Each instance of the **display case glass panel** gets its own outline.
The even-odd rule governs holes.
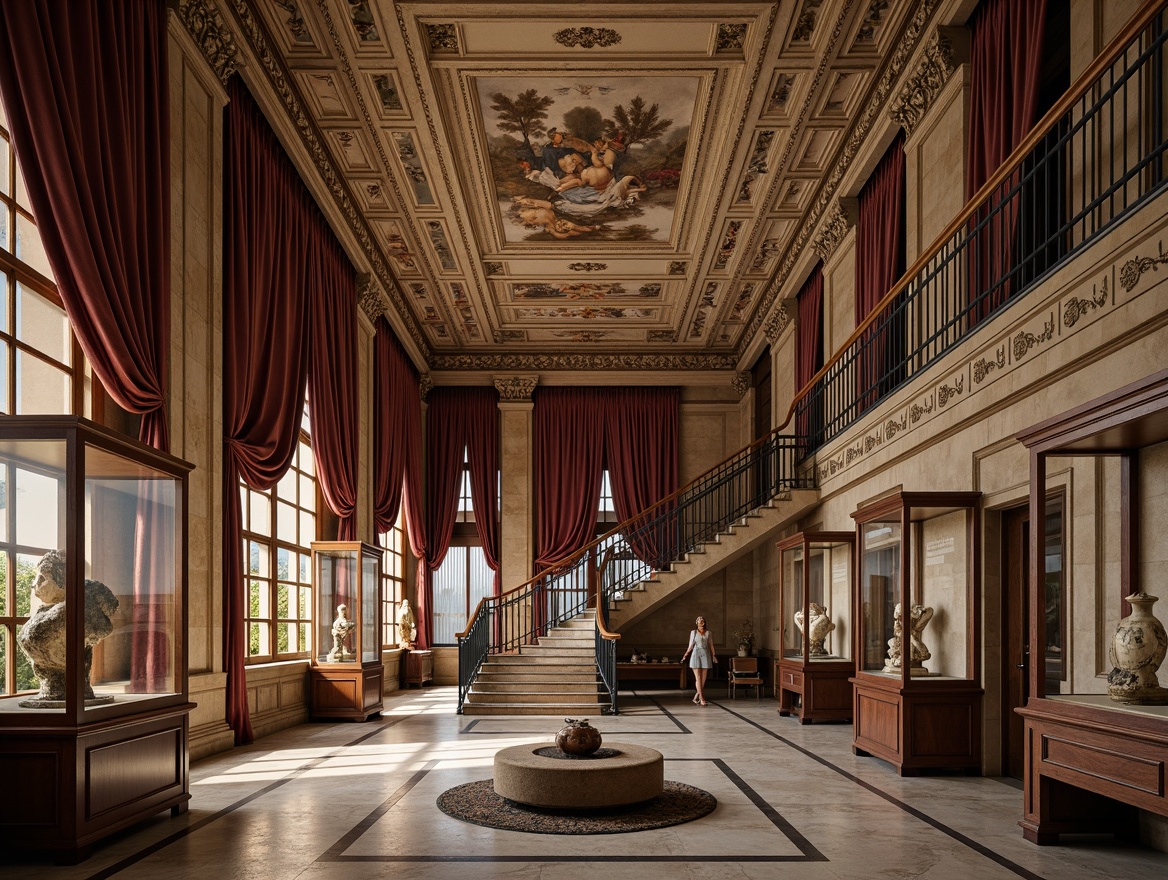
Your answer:
[[[900,595],[901,527],[899,520],[878,520],[861,526],[860,609],[862,628],[861,655],[858,659],[859,669],[881,673],[888,664],[888,648],[895,629],[895,611]]]
[[[379,657],[377,592],[380,584],[380,553],[377,548],[358,542],[317,542],[312,544],[312,552],[316,601],[314,663],[319,664],[358,664],[377,661]]]
[[[805,540],[781,550],[783,657],[803,658],[806,639],[807,658],[810,662],[851,659],[851,549],[852,541],[810,536]]]

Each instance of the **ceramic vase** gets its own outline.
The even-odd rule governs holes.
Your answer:
[[[1168,636],[1163,625],[1151,612],[1151,607],[1159,599],[1144,592],[1128,595],[1125,600],[1132,606],[1132,613],[1118,624],[1109,654],[1110,659],[1114,667],[1108,677],[1108,692],[1111,699],[1120,702],[1136,704],[1168,704],[1168,689],[1159,686],[1157,670],[1168,653]]]
[[[600,748],[602,740],[600,732],[595,728],[591,727],[587,720],[565,719],[566,726],[559,731],[556,736],[556,745],[564,753],[577,756],[583,756],[592,754]]]

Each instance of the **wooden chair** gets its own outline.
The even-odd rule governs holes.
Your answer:
[[[759,699],[760,689],[763,684],[763,680],[759,671],[757,657],[731,657],[728,688],[730,696],[736,700],[736,692],[739,687],[745,687],[754,686],[756,699]]]

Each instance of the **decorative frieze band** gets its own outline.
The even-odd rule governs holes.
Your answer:
[[[225,84],[243,62],[238,57],[238,50],[233,32],[227,27],[219,10],[209,6],[202,0],[179,0],[178,11],[180,19],[199,47],[220,81]]]
[[[584,27],[562,29],[552,34],[555,41],[568,48],[578,47],[588,49],[598,46],[605,47],[615,45],[621,42],[621,35],[613,29],[601,27],[584,26]]]
[[[890,118],[905,130],[906,135],[911,135],[962,60],[962,51],[967,40],[964,29],[940,27],[936,30],[926,47],[915,71],[908,79],[894,100],[889,111]]]
[[[495,377],[493,381],[498,392],[500,401],[515,402],[527,402],[531,400],[533,392],[538,383],[538,376],[513,376],[511,377]]]

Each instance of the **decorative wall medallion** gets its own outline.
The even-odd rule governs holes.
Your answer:
[[[1053,338],[1055,323],[1053,315],[1050,320],[1044,323],[1043,333],[1037,334],[1025,331],[1019,331],[1014,337],[1012,343],[1013,356],[1015,361],[1020,361],[1028,354],[1031,348],[1046,342]]]
[[[404,109],[399,92],[390,74],[379,74],[372,77],[374,87],[383,112],[400,112]]]
[[[670,261],[668,269],[668,274],[673,275],[685,275],[688,267],[688,261]]]
[[[372,323],[376,324],[377,320],[385,313],[385,306],[379,286],[374,282],[371,275],[366,272],[357,276],[357,294],[359,306]]]
[[[430,51],[435,54],[457,52],[459,51],[459,45],[456,25],[452,23],[441,23],[437,24],[426,24],[427,33]]]
[[[792,35],[792,42],[808,42],[815,29],[818,10],[824,0],[805,0]]]
[[[768,112],[782,113],[786,111],[795,79],[795,74],[779,74],[770,95],[768,105]]]
[[[925,50],[916,70],[904,85],[895,99],[889,112],[890,118],[904,128],[907,135],[911,135],[956,68],[952,44],[946,35],[938,29],[933,35]]]
[[[608,268],[607,264],[603,263],[581,262],[574,262],[569,264],[567,268],[572,271],[583,272],[601,271]]]
[[[1159,244],[1159,255],[1155,257],[1137,257],[1125,262],[1120,271],[1119,277],[1121,285],[1127,293],[1132,291],[1139,281],[1142,274],[1149,271],[1156,271],[1158,266],[1168,262],[1168,255],[1165,255],[1162,240]]]
[[[964,375],[959,375],[956,379],[953,386],[945,383],[937,387],[937,403],[939,408],[944,408],[950,400],[962,394],[964,389]]]
[[[424,372],[419,377],[419,396],[424,403],[428,394],[434,387],[432,378],[429,372]]]
[[[493,383],[498,392],[501,401],[530,401],[534,390],[538,383],[538,376],[521,376],[519,377],[495,377]]]
[[[375,25],[367,0],[347,0],[349,8],[349,16],[360,41],[365,42],[379,41],[380,37]]]
[[[732,386],[741,399],[752,386],[752,377],[750,372],[736,372],[731,381]]]
[[[1063,324],[1068,328],[1072,328],[1087,312],[1104,307],[1107,303],[1109,297],[1108,290],[1108,279],[1106,275],[1102,277],[1102,284],[1094,296],[1082,299],[1078,297],[1070,297],[1064,305]]]
[[[221,82],[225,84],[238,68],[240,61],[234,35],[227,26],[219,10],[209,6],[202,0],[179,0],[178,15]]]
[[[997,351],[996,356],[992,361],[985,358],[980,358],[972,364],[973,374],[973,380],[975,384],[981,384],[990,373],[997,369],[1004,369],[1006,365],[1006,346],[1002,345]]]
[[[296,4],[290,0],[274,0],[276,5],[288,12],[289,16],[285,23],[293,37],[294,41],[300,44],[312,44],[312,39],[303,19],[299,14]]]
[[[614,45],[621,42],[621,37],[619,33],[609,28],[594,28],[586,25],[586,27],[561,29],[553,34],[554,40],[564,46],[570,48],[578,47],[588,49],[598,46],[605,47]]]
[[[871,0],[863,21],[858,32],[856,39],[856,44],[869,44],[874,42],[875,32],[882,23],[889,6],[888,0]]]
[[[774,345],[777,343],[783,331],[791,321],[791,316],[784,303],[779,305],[771,319],[767,322],[764,332],[769,344]]]
[[[708,282],[700,300],[698,308],[689,334],[690,338],[700,338],[703,333],[708,314],[715,304],[718,287],[717,282]]]
[[[714,265],[714,269],[724,269],[727,265],[735,250],[737,243],[738,233],[742,226],[744,221],[738,220],[732,220],[727,223],[721,244]]]
[[[816,254],[826,263],[833,255],[847,233],[849,226],[847,217],[838,202],[823,225],[819,236],[812,240],[811,245]]]
[[[735,23],[730,24],[722,23],[718,27],[715,50],[718,53],[739,51],[743,49],[747,28],[747,24]]]

